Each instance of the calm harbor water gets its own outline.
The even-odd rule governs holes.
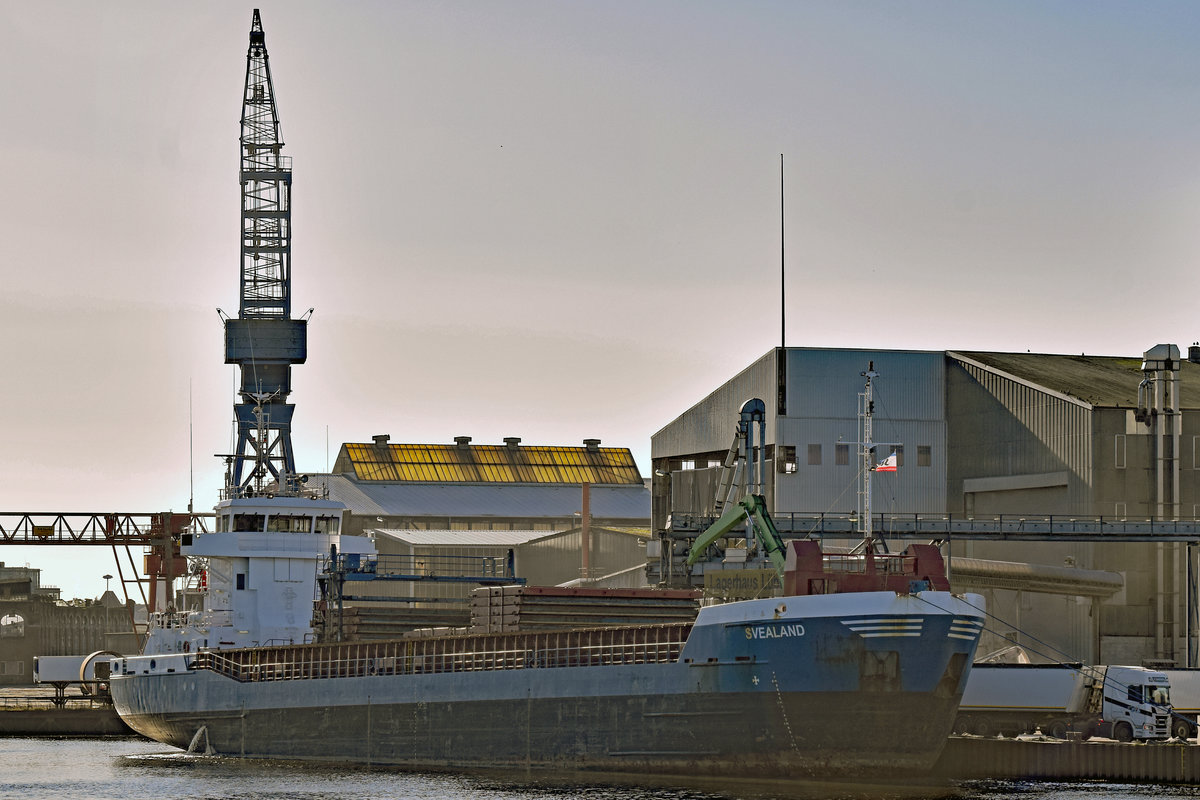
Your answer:
[[[883,775],[879,785],[802,783],[726,785],[640,778],[559,775],[437,774],[311,766],[186,755],[155,743],[132,739],[64,739],[0,738],[0,798],[27,800],[72,800],[79,797],[100,800],[153,800],[199,798],[206,800],[252,800],[287,798],[306,800],[386,800],[393,797],[427,800],[565,800],[576,797],[597,800],[764,800],[793,797],[811,800],[875,800],[941,798],[968,800],[1148,800],[1166,797],[1200,797],[1200,788],[1091,783],[983,782],[951,786],[890,785]]]

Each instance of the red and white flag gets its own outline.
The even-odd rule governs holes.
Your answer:
[[[898,454],[894,451],[891,455],[884,460],[878,463],[875,467],[875,471],[880,472],[896,472],[898,464]]]

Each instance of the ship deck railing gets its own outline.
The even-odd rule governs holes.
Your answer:
[[[200,651],[191,663],[194,668],[210,670],[241,682],[367,677],[382,675],[411,675],[546,668],[567,668],[677,662],[692,627],[691,622],[631,627],[497,634],[473,634],[435,638]]]

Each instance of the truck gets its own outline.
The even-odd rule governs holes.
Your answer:
[[[1170,679],[1164,672],[1131,666],[1088,666],[1080,664],[980,664],[972,666],[956,720],[954,732],[984,736],[1025,734],[1039,731],[1058,738],[1067,738],[1073,732],[1084,739],[1099,736],[1123,741],[1168,739],[1173,733]]]

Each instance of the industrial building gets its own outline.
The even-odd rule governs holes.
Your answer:
[[[778,348],[769,352],[652,436],[653,527],[663,531],[671,515],[711,516],[723,487],[722,478],[742,403],[753,397],[766,401],[764,496],[777,519],[796,513],[852,516],[858,507],[860,404],[866,370],[874,368],[873,439],[879,459],[895,453],[898,469],[874,475],[871,504],[875,514],[943,516],[987,520],[1027,517],[1195,520],[1200,505],[1200,349],[1194,346],[1185,360],[1174,345],[1158,345],[1141,358],[1009,353]],[[980,655],[1015,641],[1047,660],[1196,666],[1195,557],[1192,544],[1167,542],[1107,543],[1065,538],[1060,542],[961,541],[943,545],[955,590],[983,591],[997,619],[980,646]]]
[[[133,609],[120,601],[113,592],[107,590],[99,600],[61,601],[59,588],[41,585],[40,568],[7,566],[0,561],[0,685],[25,685],[33,683],[34,656],[83,655],[104,649],[136,653],[140,645],[130,632]]]
[[[343,443],[331,474],[311,476],[315,485],[328,487],[329,496],[346,504],[345,532],[357,535],[374,528],[397,530],[509,530],[554,531],[580,527],[585,510],[583,492],[586,484],[591,522],[600,527],[649,529],[650,493],[628,448],[602,447],[599,439],[586,439],[580,447],[522,445],[519,437],[507,437],[502,445],[473,445],[469,436],[458,436],[452,444],[391,444],[389,435],[376,435],[371,443]]]
[[[499,445],[473,445],[469,436],[456,437],[453,444],[393,444],[388,435],[377,435],[371,443],[344,443],[330,475],[312,475],[308,481],[347,506],[343,531],[372,537],[379,554],[368,581],[348,581],[337,589],[339,626],[358,635],[393,633],[416,627],[467,625],[472,589],[505,576],[519,578],[529,585],[553,586],[567,584],[608,587],[645,586],[645,548],[649,534],[650,492],[628,448],[602,447],[599,439],[587,439],[578,447],[523,445],[518,437],[508,437]]]

